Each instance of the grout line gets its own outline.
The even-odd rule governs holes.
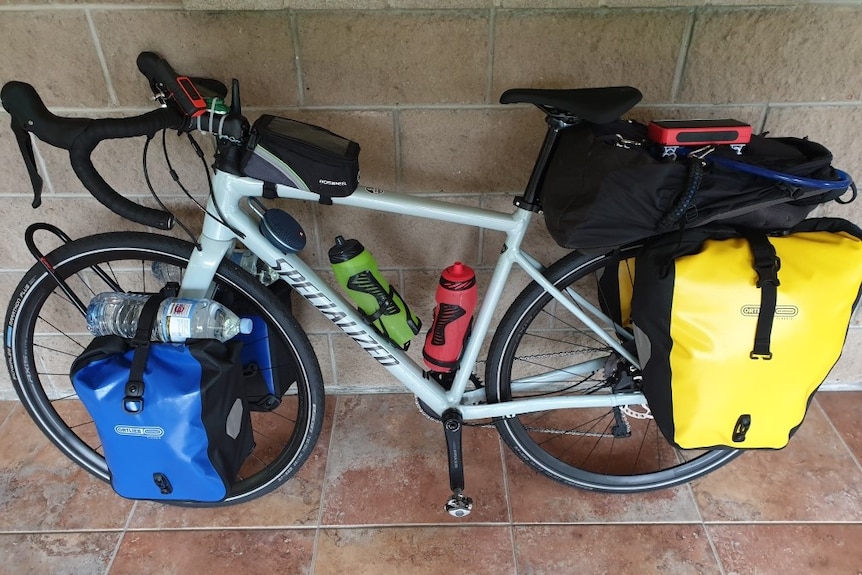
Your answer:
[[[515,529],[511,500],[510,486],[506,462],[506,447],[498,432],[497,434],[498,450],[500,455],[502,468],[502,478],[506,504],[509,534],[512,547],[512,554],[514,571],[515,575],[519,574],[518,563],[518,547],[516,542]]]
[[[765,131],[767,123],[769,120],[769,116],[771,111],[771,107],[767,104],[764,109],[762,113],[762,122],[760,134]]]
[[[419,103],[411,104],[398,103],[390,105],[351,105],[271,106],[243,106],[245,112],[265,112],[288,113],[301,111],[306,112],[397,112],[408,110],[449,111],[453,110],[476,111],[491,111],[515,109],[531,110],[531,106],[519,104],[508,104],[505,109],[501,104],[465,104],[423,104]],[[850,108],[862,106],[862,100],[845,101],[785,102],[746,101],[717,103],[713,102],[644,102],[637,105],[642,108],[699,108],[708,107],[719,108],[768,106],[778,108],[828,108],[833,107]],[[151,111],[155,108],[138,106],[92,107],[51,106],[51,111],[56,114],[77,114],[81,116],[109,113],[116,114],[139,114]]]
[[[396,106],[392,111],[395,163],[395,190],[399,192],[403,191],[403,170],[402,151],[401,128],[401,108]]]
[[[296,71],[297,91],[297,99],[299,106],[304,106],[305,102],[305,89],[302,70],[298,29],[297,15],[295,10],[289,10],[288,16],[289,20],[289,26],[294,52],[294,60]]]
[[[493,7],[489,9],[488,38],[488,59],[486,75],[485,100],[485,104],[492,104],[493,74],[495,59],[495,42],[496,20],[496,8]]]
[[[323,475],[321,483],[319,506],[311,559],[308,574],[312,575],[316,567],[316,560],[318,555],[320,534],[322,527],[322,521],[324,509],[325,497],[326,487],[327,489],[329,463],[335,441],[338,410],[340,399],[334,398],[335,404],[332,410],[332,424],[330,430],[329,444],[326,453],[326,460],[324,464]]]
[[[314,245],[317,255],[317,266],[322,267],[325,265],[324,260],[325,260],[322,241],[321,239],[322,233],[320,223],[319,207],[319,202],[314,202],[311,207],[312,219],[312,229]]]
[[[761,116],[759,122],[759,128],[757,132],[759,134],[763,133],[765,129],[768,116],[769,112],[769,104],[764,104],[761,112]]]
[[[840,443],[860,471],[862,471],[862,465],[856,456],[847,444],[843,436],[835,426],[830,416],[818,401],[815,400],[817,407],[825,418],[830,428],[838,439]],[[815,398],[816,400],[816,393]]]
[[[130,511],[123,529],[120,533],[117,543],[105,569],[105,575],[109,574],[112,568],[114,562],[119,552],[121,546],[127,533],[133,517],[139,503],[139,501],[135,501]]]
[[[182,3],[170,4],[151,4],[149,5],[136,3],[126,4],[98,3],[94,3],[83,6],[85,10],[124,11],[151,11],[184,10]],[[80,11],[83,7],[77,4],[62,5],[56,4],[46,4],[42,5],[26,4],[13,4],[0,6],[0,12],[9,11],[29,11],[45,12],[50,11],[65,12]]]
[[[699,523],[707,539],[708,543],[721,575],[726,575],[723,563],[714,542],[707,524],[704,520],[702,512],[695,496],[693,487],[692,485],[693,481],[690,481],[685,484],[690,496],[699,520]]]
[[[338,372],[336,368],[336,361],[335,359],[336,355],[333,340],[333,333],[330,332],[325,334],[327,338],[330,366],[331,366],[332,380],[329,386],[326,386],[326,394],[331,393],[331,387],[338,387]]]
[[[691,9],[689,16],[683,35],[677,62],[677,64],[671,89],[671,102],[676,102],[678,98],[682,82],[684,77],[696,19],[696,9]]]
[[[92,16],[89,7],[84,12],[88,25],[93,43],[103,74],[110,102],[113,106],[117,106],[119,102],[118,98],[113,86],[104,54]]]
[[[10,420],[11,417],[14,412],[18,409],[19,409],[20,403],[16,404],[18,405],[13,405],[12,410],[11,408],[9,412],[0,424],[0,428],[2,428],[5,423]]]
[[[505,491],[507,511],[507,518],[510,525],[514,524],[513,510],[512,510],[510,486],[506,463],[507,449],[501,437],[497,432],[498,448],[501,457],[503,486]]]
[[[701,525],[710,548],[712,552],[721,575],[726,575],[726,571],[724,567],[723,562],[718,551],[709,528],[705,525]]]
[[[478,228],[478,237],[477,246],[478,252],[476,261],[477,265],[476,267],[480,268],[484,266],[484,255],[485,235],[486,229],[482,228]],[[487,209],[487,203],[485,197],[479,197],[479,207],[483,209]]]

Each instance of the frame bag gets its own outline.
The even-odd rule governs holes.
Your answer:
[[[786,234],[770,236],[757,232],[739,236],[730,231],[712,232],[693,230],[661,238],[646,246],[637,258],[632,309],[635,339],[642,368],[643,390],[656,423],[670,443],[688,449],[724,446],[735,448],[782,448],[802,422],[812,396],[839,358],[862,283],[862,230],[843,220],[826,218],[807,220]]]
[[[190,340],[185,344],[149,342],[154,316],[163,297],[154,295],[144,306],[135,339],[129,340],[116,336],[97,336],[72,365],[71,376],[74,388],[95,423],[108,468],[112,487],[121,496],[132,499],[169,500],[196,502],[217,502],[226,498],[241,466],[254,447],[250,417],[242,385],[241,344],[236,342],[223,343],[217,340]]]
[[[662,158],[662,149],[646,139],[647,127],[637,122],[619,120],[606,124],[581,123],[561,131],[542,183],[542,201],[546,224],[552,237],[560,246],[595,253],[603,253],[623,245],[678,229],[717,224],[768,230],[787,229],[801,222],[817,204],[838,199],[853,183],[847,174],[831,167],[832,156],[828,149],[808,139],[752,137],[740,155],[728,146],[718,146],[702,158]]]
[[[264,197],[276,198],[273,184],[279,184],[319,194],[321,203],[331,204],[331,198],[350,196],[358,186],[359,170],[359,144],[317,126],[270,115],[263,115],[253,123],[251,138],[241,164],[245,175],[265,182]]]

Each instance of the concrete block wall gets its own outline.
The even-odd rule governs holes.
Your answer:
[[[638,118],[736,117],[775,135],[806,135],[832,148],[836,166],[862,175],[862,145],[858,136],[862,115],[862,2],[799,2],[772,0],[446,0],[434,3],[411,0],[153,0],[104,4],[81,1],[3,0],[0,4],[0,82],[16,79],[33,83],[51,110],[65,115],[120,116],[151,110],[147,85],[134,66],[140,50],[158,50],[183,74],[241,80],[246,111],[253,118],[265,111],[316,123],[361,143],[362,184],[443,198],[460,203],[509,211],[512,197],[523,189],[543,135],[542,115],[530,107],[497,105],[500,93],[509,87],[576,87],[627,84],[641,88],[645,101],[631,114]],[[326,251],[337,233],[358,238],[374,252],[383,270],[428,325],[438,271],[458,258],[474,266],[486,282],[503,238],[497,233],[327,206],[282,202],[303,224],[311,239],[303,257],[321,271],[327,271]],[[39,219],[57,224],[74,237],[99,231],[140,228],[118,218],[96,203],[75,179],[64,152],[37,141],[36,152],[46,183],[42,207],[33,211],[27,177],[10,130],[0,128],[0,301],[7,302],[20,276],[32,263],[21,238],[26,225]],[[397,384],[349,340],[300,304],[296,313],[309,331],[330,389],[391,390]],[[151,204],[141,171],[141,140],[100,145],[94,159],[110,184],[132,197]],[[829,379],[835,386],[862,383],[862,330],[854,323],[846,352]],[[149,154],[156,187],[183,219],[200,219],[167,176],[158,146]],[[173,161],[185,182],[203,198],[205,186],[199,162],[178,138],[168,138]],[[549,240],[540,217],[535,223],[528,249],[548,264],[565,252]],[[820,208],[819,212],[862,222],[861,203]],[[0,375],[0,399],[13,396],[6,372]],[[524,282],[517,277],[506,296],[514,297]],[[417,336],[412,353],[419,357],[422,338]],[[8,116],[0,110],[0,125],[8,126]]]

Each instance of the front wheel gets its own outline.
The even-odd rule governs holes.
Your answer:
[[[92,340],[84,317],[40,262],[30,269],[14,292],[6,317],[5,357],[16,392],[33,420],[64,454],[98,478],[109,481],[109,473],[94,424],[72,388],[68,373],[72,362]],[[324,393],[319,365],[308,339],[283,302],[259,282],[231,262],[221,262],[214,279],[214,299],[227,298],[250,315],[258,316],[266,322],[270,336],[280,338],[284,356],[277,359],[280,365],[295,366],[295,380],[276,409],[252,413],[255,446],[226,499],[213,504],[189,503],[196,506],[217,506],[243,502],[270,492],[292,476],[308,458],[321,430],[324,413]],[[113,233],[83,238],[63,245],[46,256],[56,273],[85,305],[98,293],[109,291],[156,293],[170,281],[181,281],[193,248],[190,243],[158,235],[139,233]]]
[[[722,449],[692,451],[677,449],[667,442],[650,415],[648,406],[630,405],[625,407],[562,409],[530,413],[494,421],[503,440],[523,461],[542,474],[567,485],[604,492],[629,493],[669,487],[690,481],[714,470],[738,456],[742,451]],[[620,382],[607,371],[620,364],[611,348],[534,281],[517,298],[502,320],[491,343],[486,372],[486,391],[489,404],[524,398],[606,394],[613,393]],[[617,294],[603,293],[596,278],[610,264],[616,272],[616,261],[632,266],[633,248],[615,257],[569,254],[547,269],[546,277],[565,294],[567,288],[579,294],[594,294],[593,303],[618,298]],[[623,273],[620,281],[634,276]]]

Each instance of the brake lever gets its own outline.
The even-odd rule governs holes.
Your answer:
[[[43,180],[39,174],[35,159],[35,155],[30,137],[26,130],[25,130],[17,124],[14,116],[11,121],[11,127],[15,136],[27,170],[34,192],[33,208],[38,208],[41,204],[41,194],[43,187]]]

